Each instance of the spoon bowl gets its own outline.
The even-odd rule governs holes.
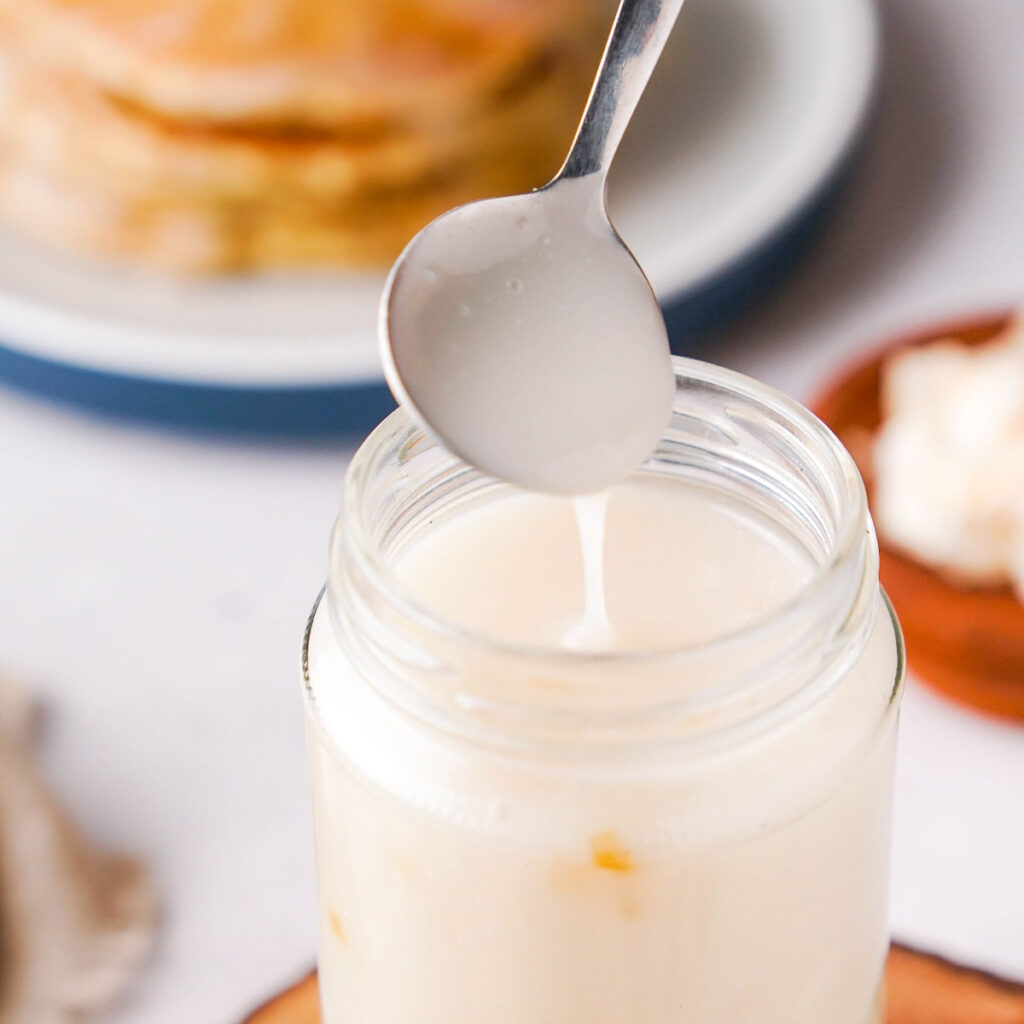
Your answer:
[[[639,465],[653,450],[669,416],[674,389],[666,330],[658,303],[646,277],[609,222],[600,199],[584,180],[559,181],[533,194],[478,202],[453,210],[432,223],[411,242],[389,275],[381,310],[381,334],[392,341],[384,350],[385,373],[395,395],[449,450],[485,472],[527,488],[549,492],[584,493],[601,489]]]

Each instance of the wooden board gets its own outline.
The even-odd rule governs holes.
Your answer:
[[[891,951],[886,970],[887,998],[887,1024],[1024,1024],[1024,985],[1010,982],[904,947],[895,946]],[[315,971],[297,984],[276,996],[247,1018],[244,1024],[319,1024],[319,1010]]]

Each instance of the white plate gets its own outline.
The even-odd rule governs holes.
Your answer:
[[[689,0],[626,140],[610,184],[613,219],[645,268],[659,296],[666,301],[711,279],[793,217],[832,174],[856,137],[870,99],[878,48],[876,11],[871,0]],[[2,233],[0,237],[0,338],[5,346],[30,355],[98,370],[158,380],[260,387],[351,384],[380,380],[374,326],[381,275],[280,276],[188,283],[162,281],[76,262]]]

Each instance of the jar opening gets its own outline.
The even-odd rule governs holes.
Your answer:
[[[700,642],[642,650],[580,651],[563,646],[529,647],[475,632],[445,617],[415,597],[394,570],[396,560],[442,510],[447,514],[473,502],[499,499],[505,485],[484,476],[443,451],[399,410],[378,427],[354,458],[345,485],[342,512],[333,536],[327,600],[340,638],[390,699],[452,725],[452,717],[497,722],[502,730],[583,730],[590,736],[619,734],[630,721],[650,720],[658,731],[674,731],[681,717],[721,726],[800,699],[813,699],[863,646],[877,606],[877,550],[861,478],[849,454],[822,423],[793,400],[744,376],[693,360],[675,359],[677,394],[673,415],[658,448],[640,473],[714,488],[775,519],[806,550],[815,567],[809,579],[786,602],[741,627]],[[536,682],[539,676],[564,683],[538,696]],[[624,688],[621,679],[640,673],[644,685]]]

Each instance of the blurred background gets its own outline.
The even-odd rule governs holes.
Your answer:
[[[230,1022],[312,966],[315,942],[312,843],[298,674],[302,626],[326,575],[326,545],[350,453],[391,405],[378,368],[373,321],[384,271],[407,239],[437,213],[472,198],[533,188],[555,172],[571,138],[612,14],[601,0],[388,0],[370,4],[296,0],[0,0],[0,809],[0,1023],[76,1020],[87,1010],[105,1024]],[[1019,307],[1024,289],[1024,6],[1017,0],[689,0],[612,174],[611,214],[662,298],[676,350],[744,371],[811,403],[883,344],[938,325],[996,316]],[[1024,663],[1024,609],[1007,576],[965,588],[939,574],[928,585],[988,647],[1010,652],[991,672],[964,655],[951,679],[913,670],[928,667],[927,628],[912,636],[897,785],[892,911],[897,938],[1024,981]],[[914,588],[899,593],[884,577],[902,617],[913,616]]]

